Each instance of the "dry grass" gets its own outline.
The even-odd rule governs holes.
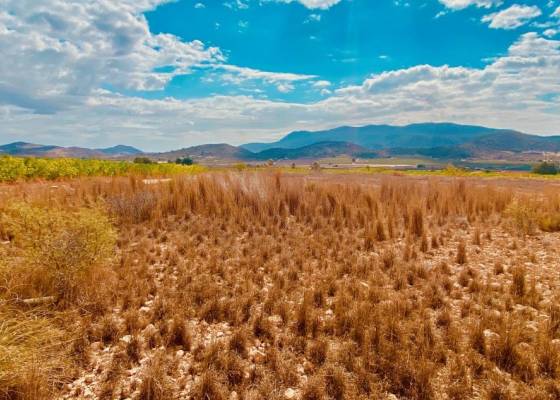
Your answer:
[[[180,177],[158,185],[145,185],[137,179],[91,179],[68,183],[69,191],[33,184],[6,187],[0,193],[0,202],[17,206],[0,208],[5,222],[0,229],[3,257],[1,299],[19,312],[15,326],[40,321],[46,332],[62,332],[74,338],[66,353],[34,328],[23,334],[0,333],[0,347],[9,336],[24,337],[21,365],[41,368],[20,368],[20,362],[3,365],[11,378],[0,380],[2,398],[48,398],[48,394],[35,395],[26,374],[37,371],[49,394],[57,390],[63,398],[78,398],[88,391],[98,398],[165,399],[287,398],[312,399],[356,399],[397,397],[402,399],[553,398],[558,395],[560,328],[558,257],[554,223],[560,205],[559,191],[487,182],[467,185],[464,180],[385,177],[365,186],[357,177],[347,183],[339,177],[284,176],[267,173],[237,173]],[[39,306],[22,300],[47,296],[54,299]],[[14,381],[23,396],[14,395]],[[76,373],[61,373],[73,365]]]

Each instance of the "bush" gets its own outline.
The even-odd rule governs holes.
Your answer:
[[[152,160],[147,157],[136,157],[133,162],[137,164],[150,164],[154,163]]]
[[[108,217],[99,209],[80,209],[74,212],[53,208],[46,209],[22,203],[11,205],[0,217],[8,236],[12,237],[17,250],[19,251],[22,262],[15,264],[10,273],[12,281],[22,280],[13,286],[13,294],[26,297],[33,296],[54,296],[58,302],[89,302],[88,297],[97,291],[88,282],[106,271],[107,263],[114,254],[116,234]]]
[[[182,158],[177,158],[175,162],[176,164],[185,165],[189,166],[194,164],[194,160],[189,157],[184,157]]]
[[[506,209],[505,213],[512,221],[514,226],[520,233],[529,235],[534,234],[537,226],[537,214],[536,205],[525,202],[514,201]]]
[[[555,163],[549,162],[541,162],[533,167],[532,172],[537,174],[546,175],[554,175],[558,174],[559,171],[558,167]]]
[[[542,231],[549,232],[556,232],[560,231],[560,214],[556,213],[552,213],[547,215],[543,215],[539,220],[539,227]]]

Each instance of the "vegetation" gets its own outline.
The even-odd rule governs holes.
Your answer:
[[[175,162],[177,164],[185,165],[189,166],[194,164],[194,162],[192,158],[188,157],[185,157],[181,158],[177,158]]]
[[[63,183],[68,190],[35,183],[7,184],[0,193],[0,319],[10,322],[0,325],[0,399],[79,398],[91,390],[97,398],[165,399],[291,398],[312,399],[382,399],[392,395],[402,399],[549,399],[559,395],[560,282],[554,261],[560,254],[555,229],[560,202],[560,192],[542,182],[469,180],[441,177],[374,176],[293,175],[245,170],[174,178],[150,185],[135,177],[106,179],[93,178]]]
[[[0,156],[0,182],[14,182],[29,179],[42,179],[51,180],[82,177],[103,176],[116,176],[133,175],[156,176],[175,174],[200,172],[204,169],[199,166],[185,166],[173,164],[160,164],[154,163],[99,160],[63,159],[20,158],[7,156]]]
[[[545,161],[538,164],[533,167],[533,173],[544,175],[554,175],[558,174],[559,170],[557,165],[554,163]]]
[[[154,164],[154,161],[147,157],[135,157],[133,161],[134,163],[139,164]]]

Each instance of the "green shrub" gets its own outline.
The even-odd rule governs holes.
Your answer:
[[[136,164],[150,164],[154,163],[152,160],[147,157],[136,157],[133,162]]]
[[[546,175],[554,175],[558,174],[559,171],[558,167],[555,163],[549,162],[541,162],[533,167],[532,172],[537,174]]]

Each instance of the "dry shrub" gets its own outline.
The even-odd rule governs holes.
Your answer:
[[[466,245],[464,241],[460,241],[458,245],[456,258],[456,262],[461,265],[466,264],[468,260],[467,258],[467,254]]]
[[[247,353],[247,332],[243,329],[237,329],[230,338],[228,346],[229,350],[234,352],[243,357],[246,357]]]
[[[29,297],[54,296],[61,305],[66,306],[76,303],[84,307],[97,308],[107,301],[107,291],[101,290],[110,288],[111,274],[107,267],[108,263],[114,255],[116,234],[108,217],[98,208],[89,209],[83,208],[73,212],[58,208],[46,208],[19,203],[10,206],[2,215],[2,220],[24,259],[24,263],[15,263],[10,273],[18,277],[21,281],[12,283],[12,296]],[[98,281],[104,281],[103,287],[98,285]]]
[[[320,376],[316,376],[311,378],[310,378],[303,388],[301,398],[303,400],[324,400],[327,398],[325,394],[324,388],[324,384]]]
[[[172,320],[168,333],[166,342],[167,346],[178,347],[186,351],[190,351],[192,346],[192,336],[186,324],[181,317],[177,316]]]
[[[545,232],[560,232],[560,213],[552,213],[546,214],[541,216],[538,221],[538,225],[541,230]]]
[[[343,370],[337,366],[330,366],[325,369],[324,376],[325,388],[326,392],[331,399],[338,400],[342,400],[346,398],[345,396],[347,391],[347,383],[348,379],[345,375]]]
[[[520,234],[526,235],[530,235],[534,234],[538,224],[537,206],[535,204],[528,201],[523,201],[516,199],[506,208],[505,215],[511,219],[513,226]]]
[[[511,290],[512,294],[518,298],[522,298],[526,293],[526,269],[522,266],[516,266],[511,270],[512,274],[512,285]]]
[[[324,340],[318,340],[314,342],[309,346],[308,355],[310,360],[316,365],[321,365],[325,362],[327,358],[328,348],[328,343]]]
[[[169,377],[167,374],[167,366],[165,360],[165,356],[161,353],[156,353],[144,368],[142,375],[142,382],[141,384],[138,398],[141,400],[167,400],[172,396],[173,388]]]
[[[225,400],[227,397],[226,392],[222,385],[221,381],[217,373],[211,370],[204,372],[199,379],[197,383],[192,392],[191,396],[193,400]]]

